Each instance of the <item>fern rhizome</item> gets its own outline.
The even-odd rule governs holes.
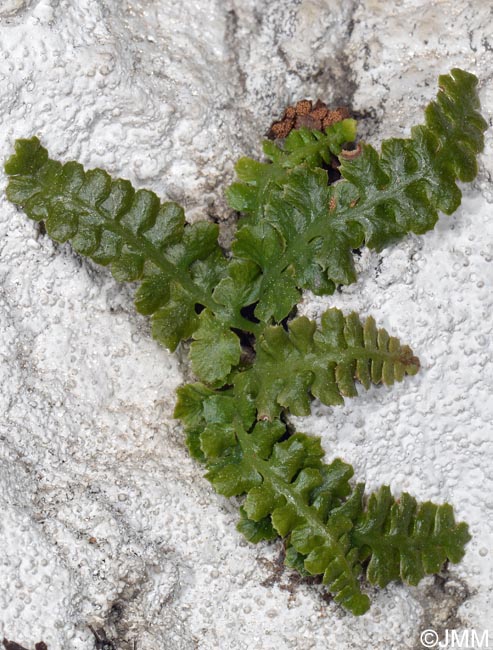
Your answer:
[[[406,492],[395,498],[386,485],[367,497],[362,483],[352,484],[353,467],[338,459],[326,464],[319,439],[291,431],[288,414],[307,415],[313,397],[330,406],[357,395],[355,379],[367,389],[372,383],[390,385],[418,372],[419,363],[410,348],[377,326],[370,316],[363,324],[355,313],[344,315],[337,308],[326,311],[318,323],[294,314],[303,289],[325,295],[356,280],[353,251],[365,245],[378,251],[412,232],[420,235],[433,228],[441,211],[450,215],[460,204],[462,194],[455,181],[472,181],[477,173],[476,155],[482,150],[486,123],[479,113],[476,77],[457,68],[440,78],[437,98],[425,110],[425,123],[412,129],[410,138],[384,140],[380,154],[369,144],[354,145],[357,129],[353,119],[341,119],[321,131],[302,128],[291,131],[282,143],[264,142],[265,163],[243,158],[236,165],[238,180],[227,191],[229,204],[242,215],[229,253],[218,245],[218,226],[205,220],[187,225],[182,208],[171,202],[162,203],[152,191],[134,190],[127,180],[114,180],[102,169],[86,171],[77,163],[52,161],[36,137],[16,142],[16,152],[4,166],[10,178],[6,195],[32,219],[44,222],[49,236],[60,242],[70,241],[74,250],[109,268],[118,281],[141,282],[135,298],[138,312],[151,316],[153,336],[171,350],[191,338],[190,361],[198,381],[179,388],[175,416],[183,421],[190,453],[206,467],[206,477],[220,495],[243,496],[238,529],[252,542],[283,537],[287,563],[305,574],[320,575],[337,602],[358,616],[371,606],[362,578],[381,587],[398,579],[415,586],[423,576],[439,571],[445,561],[458,562],[470,537],[466,523],[456,523],[451,505],[419,504]],[[341,179],[329,184],[327,168],[337,167]]]

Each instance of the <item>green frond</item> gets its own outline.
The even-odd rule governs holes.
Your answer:
[[[195,385],[181,389],[176,415],[185,414],[184,422],[187,429],[194,428],[207,472],[206,477],[220,494],[227,496],[244,496],[238,528],[251,543],[283,537],[287,548],[286,560],[289,566],[300,569],[304,574],[320,575],[337,602],[357,616],[363,614],[370,606],[369,597],[361,591],[360,579],[365,576],[373,584],[384,586],[394,579],[416,584],[426,575],[437,572],[446,561],[459,562],[469,537],[466,524],[456,524],[451,506],[428,503],[418,505],[413,497],[404,492],[397,501],[386,485],[365,500],[363,483],[351,487],[352,467],[339,459],[325,465],[319,439],[299,433],[288,436],[285,425],[279,420],[257,422],[252,418],[251,403],[243,392],[214,393]],[[202,431],[196,430],[198,411]],[[193,409],[183,408],[191,400]]]
[[[205,221],[187,225],[182,208],[174,203],[161,203],[153,191],[135,190],[127,180],[114,180],[101,169],[85,171],[80,164],[73,162],[63,164],[49,159],[48,154],[37,138],[16,141],[16,152],[4,166],[10,178],[6,193],[9,200],[21,206],[32,220],[44,220],[49,236],[60,242],[70,241],[74,250],[100,264],[109,266],[117,281],[141,281],[136,297],[136,307],[141,313],[152,315],[153,335],[171,349],[175,349],[180,340],[191,336],[199,322],[195,307],[207,303],[213,289],[221,279],[225,263],[217,243],[218,226]]]
[[[49,159],[47,151],[35,137],[28,140],[17,140],[15,154],[6,162],[5,169],[9,177],[7,198],[23,208],[30,219],[44,221],[49,235],[60,243],[69,240],[74,250],[101,265],[109,265],[113,276],[119,281],[139,282],[135,302],[138,312],[151,316],[152,336],[173,351],[180,341],[195,336],[196,342],[192,349],[192,362],[199,377],[212,383],[223,380],[239,362],[241,349],[238,335],[230,328],[254,330],[256,326],[241,316],[243,305],[258,299],[254,275],[259,276],[258,268],[250,262],[237,260],[229,263],[217,243],[218,225],[204,221],[187,225],[182,207],[173,202],[161,203],[153,191],[135,190],[127,180],[114,180],[101,169],[86,171],[76,162],[62,163]],[[214,347],[214,355],[208,352],[210,346]]]
[[[255,400],[260,418],[272,419],[278,416],[283,407],[295,415],[306,415],[310,413],[310,402],[313,397],[319,398],[325,405],[343,404],[343,397],[353,397],[357,395],[355,380],[359,380],[367,390],[371,384],[383,383],[388,386],[403,379],[405,375],[415,375],[419,368],[419,362],[408,346],[400,344],[398,339],[390,336],[385,329],[377,329],[373,317],[368,317],[363,325],[356,314],[352,313],[345,317],[339,309],[330,309],[322,315],[320,327],[305,317],[299,317],[289,322],[287,330],[280,326],[267,326],[257,342],[255,361],[251,367],[235,375],[233,379],[237,392],[247,394]]]
[[[332,156],[339,155],[343,145],[354,141],[356,134],[356,121],[351,119],[346,119],[327,127],[324,132],[303,127],[292,131],[284,141],[283,145],[268,140],[263,143],[263,151],[270,162],[262,163],[246,157],[240,159],[235,166],[239,182],[234,183],[227,189],[226,195],[231,208],[248,215],[250,223],[258,221],[263,215],[263,211],[273,189],[280,186],[287,180],[290,170],[302,164],[311,169],[318,168],[330,164]]]
[[[363,145],[358,152],[341,157],[341,175],[357,189],[357,195],[349,202],[344,195],[343,184],[334,188],[333,200],[336,213],[344,214],[347,220],[359,224],[364,232],[367,246],[379,250],[410,232],[421,234],[433,228],[438,218],[438,210],[450,215],[459,207],[462,195],[455,181],[471,182],[477,174],[476,155],[482,151],[487,124],[479,112],[479,100],[476,90],[477,80],[475,75],[454,68],[450,74],[439,77],[440,90],[435,101],[431,102],[425,110],[425,125],[413,127],[410,139],[391,139],[383,142],[380,156],[370,145]]]
[[[236,257],[255,262],[262,276],[255,316],[266,323],[272,318],[278,322],[287,316],[298,299],[300,289],[309,289],[318,294],[331,294],[337,284],[349,284],[356,280],[352,250],[365,244],[379,250],[409,233],[421,234],[434,227],[440,210],[450,215],[460,204],[461,194],[455,180],[471,181],[477,173],[476,155],[483,149],[483,132],[488,126],[479,113],[475,76],[454,68],[450,74],[440,77],[440,92],[425,112],[425,125],[412,128],[411,138],[384,140],[380,155],[371,145],[361,144],[352,151],[339,151],[340,169],[343,179],[328,187],[326,172],[312,164],[300,164],[283,174],[272,164],[243,162],[239,172],[244,175],[243,193],[250,192],[252,200],[233,204],[250,216],[242,221],[232,248]],[[260,191],[264,182],[269,191]]]
[[[341,156],[340,173],[358,191],[349,198],[343,182],[334,187],[332,200],[335,216],[361,226],[367,246],[379,250],[410,232],[421,234],[433,228],[438,218],[438,210],[450,215],[460,206],[461,192],[455,181],[471,182],[477,174],[477,154],[482,151],[484,144],[483,134],[488,125],[479,112],[480,105],[476,89],[477,81],[475,75],[454,68],[449,75],[440,76],[438,97],[425,109],[425,125],[413,127],[410,139],[391,139],[383,142],[380,155],[369,145],[362,145],[358,151]]]
[[[52,161],[37,138],[17,141],[15,154],[6,162],[8,200],[22,207],[31,219],[45,222],[48,234],[58,242],[70,241],[74,250],[109,268],[118,281],[139,282],[135,301],[138,312],[151,316],[153,336],[172,350],[184,339],[191,339],[190,356],[193,371],[202,382],[180,387],[174,416],[183,420],[190,454],[204,464],[206,476],[220,495],[241,497],[239,530],[252,542],[283,537],[287,563],[305,574],[320,575],[337,602],[355,614],[363,614],[371,604],[359,585],[365,575],[369,582],[383,587],[397,578],[414,585],[448,561],[459,562],[470,534],[465,523],[456,523],[451,505],[419,504],[405,492],[396,500],[386,485],[365,499],[363,484],[351,485],[353,468],[339,459],[324,464],[320,440],[300,433],[291,434],[284,421],[288,410],[297,416],[308,413],[312,396],[331,406],[356,393],[356,379],[367,389],[371,383],[391,384],[417,372],[419,363],[412,351],[368,318],[363,325],[356,314],[345,316],[335,308],[324,313],[319,326],[303,316],[286,322],[303,289],[330,295],[337,285],[356,281],[352,249],[365,245],[378,250],[411,232],[421,234],[434,227],[440,211],[450,215],[460,204],[461,194],[456,181],[470,182],[477,173],[476,155],[482,150],[486,121],[480,116],[475,76],[456,68],[440,78],[437,99],[426,108],[424,125],[414,127],[409,138],[383,141],[380,153],[365,143],[351,150],[342,148],[355,137],[355,121],[346,119],[321,132],[302,129],[290,133],[283,144],[264,142],[264,152],[271,162],[263,163],[244,158],[236,166],[239,181],[227,191],[231,206],[244,213],[228,257],[218,245],[218,226],[205,221],[187,225],[181,206],[160,200],[152,191],[134,189],[127,180],[115,180],[100,169],[86,171],[77,163]],[[343,179],[329,186],[325,169],[336,155]]]

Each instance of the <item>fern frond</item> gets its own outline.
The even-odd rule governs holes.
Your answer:
[[[385,586],[389,581],[399,579],[415,585],[424,575],[437,572],[445,561],[459,562],[469,537],[466,524],[456,524],[451,506],[426,503],[418,506],[413,497],[404,492],[397,502],[386,485],[370,496],[365,504],[363,483],[351,488],[352,467],[338,459],[329,464],[322,463],[323,452],[319,440],[299,433],[287,437],[286,427],[280,420],[255,422],[251,401],[242,394],[238,395],[231,391],[216,394],[195,385],[179,389],[176,417],[184,416],[185,428],[192,429],[207,470],[206,477],[220,494],[227,496],[244,496],[238,528],[251,542],[273,539],[276,534],[284,538],[288,547],[287,562],[312,575],[320,575],[337,602],[356,615],[362,614],[371,606],[368,596],[361,592],[360,577],[365,575],[364,562],[368,562],[366,576],[371,583]]]
[[[119,281],[141,281],[136,296],[136,308],[141,314],[152,315],[152,336],[173,351],[181,340],[189,338],[197,331],[197,340],[205,341],[212,331],[215,339],[220,341],[214,359],[217,363],[213,371],[200,374],[205,380],[214,381],[227,374],[239,361],[241,352],[239,338],[230,328],[254,330],[256,325],[243,318],[240,312],[244,302],[250,300],[252,286],[244,286],[252,280],[251,273],[235,284],[235,268],[249,266],[247,261],[229,265],[217,242],[218,226],[205,220],[190,225],[186,223],[183,209],[174,202],[161,203],[153,191],[135,190],[127,180],[113,180],[105,171],[97,169],[85,171],[80,164],[73,162],[62,164],[49,158],[46,150],[36,137],[16,142],[16,152],[4,166],[10,178],[6,193],[9,200],[22,207],[31,219],[44,221],[49,235],[59,242],[69,241],[75,250],[102,265],[109,265],[113,276]],[[205,306],[207,312],[197,316]],[[236,288],[239,296],[233,297]],[[215,291],[219,301],[213,298]]]
[[[425,111],[425,125],[413,127],[410,139],[391,139],[383,142],[380,156],[370,145],[362,145],[358,152],[341,156],[340,173],[358,190],[349,201],[343,184],[335,187],[332,199],[334,213],[361,226],[367,246],[379,250],[410,232],[421,234],[434,227],[440,210],[446,214],[452,214],[460,205],[461,193],[455,179],[465,182],[473,181],[477,173],[476,155],[482,151],[487,124],[479,112],[480,105],[476,90],[477,80],[475,76],[459,69],[453,69],[450,74],[439,76],[439,90],[436,100],[430,103]]]
[[[6,193],[9,200],[21,206],[32,220],[44,220],[49,236],[60,242],[70,241],[74,249],[99,264],[110,266],[112,274],[119,281],[142,281],[136,297],[136,307],[143,314],[153,314],[153,335],[173,351],[181,339],[190,337],[199,324],[195,306],[205,302],[220,279],[225,262],[217,244],[218,226],[204,221],[187,226],[182,208],[174,203],[161,203],[153,192],[146,190],[135,191],[127,180],[114,180],[103,170],[96,169],[85,172],[80,164],[74,162],[62,163],[48,159],[48,154],[37,138],[16,141],[16,152],[4,166],[10,178]],[[196,281],[196,275],[201,277],[202,287]]]
[[[298,299],[300,289],[308,289],[320,294],[331,294],[337,284],[350,284],[356,279],[352,251],[364,244],[379,250],[411,232],[421,234],[434,227],[440,210],[450,215],[460,204],[461,194],[455,180],[471,181],[477,172],[476,154],[483,149],[483,132],[488,126],[478,111],[479,105],[475,76],[454,68],[450,74],[440,77],[440,90],[435,101],[425,110],[425,125],[413,128],[410,139],[391,139],[383,142],[380,155],[371,145],[362,144],[352,151],[340,151],[342,180],[328,187],[326,174],[323,170],[301,165],[286,174],[281,185],[271,188],[262,212],[254,201],[257,219],[247,219],[239,229],[232,247],[235,256],[254,262],[263,274],[255,316],[264,322],[273,317],[278,322],[287,316]],[[261,174],[269,175],[269,170],[258,167],[255,187],[261,187]],[[247,204],[246,213],[252,212]]]
[[[344,144],[352,143],[356,136],[356,122],[350,118],[335,123],[326,128],[324,132],[304,127],[290,132],[283,144],[267,140],[263,144],[264,153],[270,162],[262,163],[246,157],[240,159],[234,167],[240,182],[233,183],[226,191],[228,202],[233,209],[248,215],[250,222],[258,221],[263,215],[263,211],[272,190],[281,185],[288,179],[288,171],[302,164],[311,169],[318,168],[331,163],[331,157],[339,155]]]
[[[289,322],[287,332],[282,326],[267,326],[256,343],[256,357],[252,367],[235,375],[233,379],[237,392],[250,395],[256,403],[260,419],[271,419],[278,416],[283,407],[295,415],[306,415],[310,413],[310,404],[312,397],[317,397],[326,405],[342,404],[344,396],[352,397],[357,395],[355,384],[356,378],[367,390],[372,383],[390,386],[396,381],[402,381],[405,375],[415,375],[419,367],[419,362],[408,346],[401,345],[398,339],[390,336],[385,329],[377,329],[373,317],[368,317],[363,325],[355,312],[345,317],[339,309],[330,309],[322,315],[320,328],[306,317],[297,318]]]

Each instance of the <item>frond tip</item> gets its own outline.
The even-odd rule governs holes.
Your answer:
[[[401,579],[408,584],[416,586],[425,575],[438,572],[446,561],[459,562],[464,554],[464,546],[470,539],[467,525],[463,523],[456,524],[452,508],[449,504],[437,505],[430,502],[418,504],[412,496],[404,492],[398,500],[392,498],[389,486],[382,486],[378,491],[370,496],[365,510],[356,522],[352,535],[353,542],[360,548],[360,558],[369,560],[366,572],[366,576],[371,583],[383,587],[393,580]]]

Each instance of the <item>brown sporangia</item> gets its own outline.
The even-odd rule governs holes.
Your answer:
[[[3,643],[5,650],[28,650],[28,649],[13,641],[9,641],[8,639],[4,638]],[[35,644],[35,650],[48,650],[47,644],[42,641]]]
[[[350,116],[348,108],[340,107],[332,110],[322,101],[318,99],[314,105],[311,100],[304,99],[299,101],[293,106],[288,106],[280,120],[273,123],[267,135],[270,139],[284,139],[294,129],[298,129],[302,127],[323,131],[329,126]]]

